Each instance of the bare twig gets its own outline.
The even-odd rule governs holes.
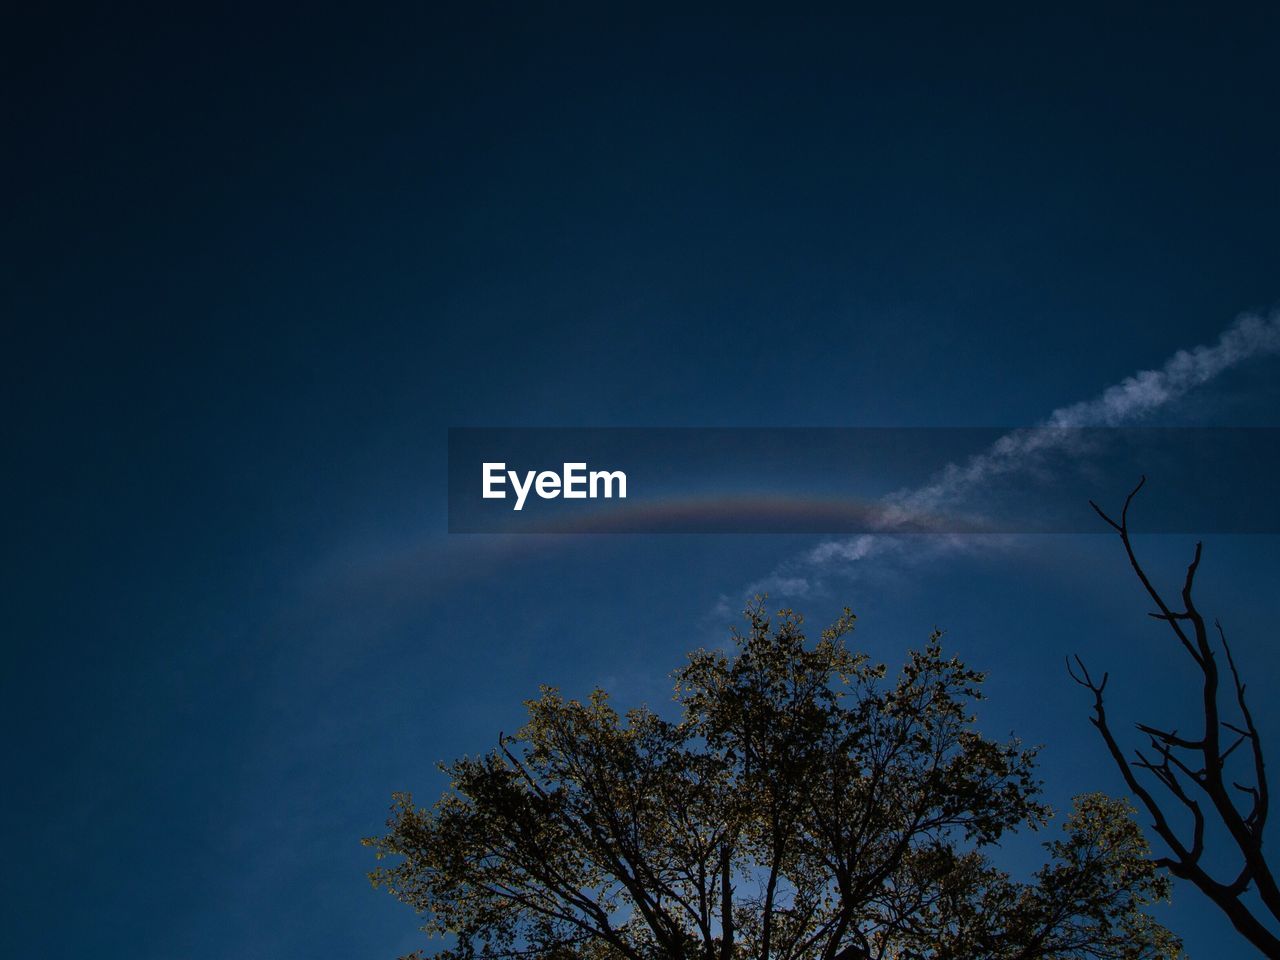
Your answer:
[[[1193,591],[1202,556],[1202,543],[1197,543],[1179,594],[1182,610],[1172,608],[1149,578],[1133,547],[1128,520],[1130,506],[1146,481],[1145,475],[1127,496],[1118,521],[1090,500],[1091,507],[1119,536],[1133,571],[1158,610],[1148,616],[1167,624],[1201,673],[1201,701],[1204,724],[1200,737],[1182,737],[1177,731],[1139,723],[1136,728],[1147,736],[1153,757],[1137,750],[1134,761],[1127,758],[1109,726],[1104,700],[1108,673],[1097,683],[1078,656],[1066,663],[1070,678],[1093,693],[1093,723],[1127,785],[1152,818],[1152,828],[1172,853],[1156,861],[1176,876],[1190,881],[1221,909],[1241,935],[1269,958],[1280,958],[1280,942],[1259,917],[1269,913],[1268,922],[1280,921],[1280,891],[1262,849],[1263,831],[1270,805],[1261,740],[1245,697],[1246,689],[1220,623],[1214,621],[1219,641],[1227,660],[1241,722],[1237,724],[1220,717],[1218,665],[1204,618],[1194,603]],[[1206,800],[1218,824],[1225,829],[1242,863],[1238,875],[1229,882],[1218,881],[1200,864],[1205,848],[1207,814],[1196,794]],[[1149,774],[1191,817],[1191,839],[1182,839],[1168,817],[1161,801],[1142,783],[1135,770]],[[1228,781],[1223,774],[1228,758],[1247,741],[1252,752],[1252,783]],[[1255,887],[1264,912],[1241,898],[1251,886]],[[1232,790],[1248,799],[1248,810],[1237,807]],[[1237,737],[1223,750],[1223,729]]]

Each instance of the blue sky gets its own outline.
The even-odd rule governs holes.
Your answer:
[[[419,945],[414,916],[363,880],[371,860],[357,840],[379,830],[392,790],[438,791],[435,761],[488,748],[542,681],[579,693],[603,683],[623,702],[661,700],[685,650],[722,640],[743,593],[822,542],[811,536],[448,537],[445,533],[445,431],[461,426],[1027,426],[1217,336],[1242,312],[1268,316],[1280,295],[1275,11],[1035,16],[1013,10],[901,18],[583,16],[571,12],[381,10],[93,11],[28,14],[7,33],[10,147],[4,267],[9,524],[3,704],[6,738],[4,952],[12,956],[168,958],[391,957]],[[818,624],[849,603],[861,617],[855,641],[892,662],[939,625],[956,651],[992,674],[984,724],[1041,743],[1049,796],[1118,787],[1060,660],[1076,650],[1115,675],[1117,715],[1159,720],[1180,703],[1159,687],[1193,679],[1155,626],[1110,536],[1047,537],[835,572],[795,601]],[[1207,538],[1201,602],[1224,620],[1260,695],[1275,676],[1276,539]],[[1166,422],[1277,424],[1277,358],[1238,364],[1160,414]],[[1172,914],[1195,956],[1234,957],[1227,927],[1187,889]],[[1159,574],[1175,578],[1193,537],[1145,538]],[[1280,722],[1260,697],[1265,731]]]

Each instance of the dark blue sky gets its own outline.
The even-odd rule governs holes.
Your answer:
[[[1218,334],[1242,311],[1268,312],[1280,297],[1279,16],[1262,4],[1194,13],[1031,15],[1024,6],[911,17],[602,16],[571,11],[273,10],[246,5],[198,13],[169,6],[49,10],[6,25],[4,298],[7,495],[5,884],[0,952],[13,956],[167,958],[391,957],[419,945],[412,914],[364,882],[371,860],[357,839],[379,830],[391,790],[439,791],[434,761],[487,748],[541,681],[578,693],[603,682],[625,702],[660,699],[684,650],[721,639],[744,590],[816,543],[805,537],[594,537],[524,540],[445,536],[445,430],[452,426],[951,426],[1028,424]],[[1118,710],[1160,719],[1153,679],[1192,680],[1153,625],[1110,537],[1051,537],[839,580],[795,602],[821,622],[846,602],[862,615],[857,641],[892,661],[939,624],[959,653],[993,673],[987,723],[1043,743],[1050,796],[1117,786],[1060,660],[1076,649],[1114,668]],[[1275,677],[1276,539],[1218,536],[1207,542],[1202,602],[1226,621],[1260,692]],[[1262,358],[1188,396],[1177,417],[1277,425],[1276,360]],[[1224,924],[1188,889],[1173,914],[1196,956],[1234,957]],[[1161,575],[1175,576],[1189,538],[1150,539]]]

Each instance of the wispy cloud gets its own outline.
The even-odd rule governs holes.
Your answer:
[[[1215,342],[1176,352],[1159,367],[1136,372],[1092,398],[1058,408],[1034,427],[1012,431],[961,464],[949,464],[927,483],[919,487],[895,492],[884,499],[883,532],[825,541],[804,554],[784,562],[767,577],[748,586],[746,594],[766,592],[787,597],[801,597],[818,591],[829,576],[855,577],[868,571],[871,560],[876,567],[910,565],[1008,540],[957,534],[907,537],[892,534],[893,529],[923,514],[935,514],[955,508],[970,494],[997,480],[1033,471],[1048,453],[1060,452],[1079,441],[1078,428],[1137,426],[1227,371],[1255,358],[1280,354],[1280,311],[1266,317],[1250,314],[1242,316],[1224,330]]]

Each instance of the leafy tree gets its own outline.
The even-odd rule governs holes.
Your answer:
[[[579,703],[547,688],[529,704],[529,724],[490,753],[448,765],[451,787],[431,810],[397,794],[385,837],[364,841],[394,863],[372,872],[372,881],[427,915],[426,931],[448,941],[437,955],[448,960],[526,956],[572,960],[650,960],[654,958],[790,960],[1112,958],[1137,960],[1179,956],[1178,941],[1143,912],[1168,892],[1126,804],[1097,794],[1078,798],[1062,837],[1046,844],[1049,861],[1026,882],[997,869],[983,852],[1010,830],[1044,825],[1051,813],[1037,798],[1033,751],[986,738],[975,729],[971,711],[984,677],[942,652],[939,634],[910,656],[896,679],[845,644],[855,618],[848,612],[813,644],[807,643],[799,616],[784,610],[773,621],[757,603],[732,655],[700,649],[676,675],[680,720],[668,720],[645,708],[619,715],[602,691]]]

